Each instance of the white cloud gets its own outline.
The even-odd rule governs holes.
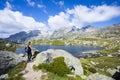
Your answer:
[[[30,0],[26,0],[29,5],[33,7],[35,4],[36,3]]]
[[[70,25],[70,23],[68,19],[69,19],[69,15],[68,15],[63,12],[62,12],[60,13],[58,14],[60,15],[51,16],[49,17],[48,22],[49,26],[54,30],[59,29],[61,27],[65,27],[69,25]]]
[[[36,5],[39,7],[37,8],[44,8],[45,6],[40,4]]]
[[[46,6],[41,4],[37,4],[37,7],[43,9],[43,12],[46,13],[47,13],[46,8]]]
[[[62,6],[64,5],[64,1],[62,1],[62,0],[58,2],[54,0],[52,0],[53,3],[57,5]]]
[[[8,9],[12,9],[12,6],[7,0],[6,5],[7,10]]]
[[[67,10],[67,12],[71,15],[73,15],[75,19],[76,19],[76,18],[82,22],[86,22],[90,23],[103,21],[110,20],[112,18],[120,15],[120,7],[114,6],[109,6],[105,5],[99,6],[92,6],[89,8],[85,6],[79,5],[81,6],[76,6],[75,8],[71,10]]]
[[[5,8],[4,10],[0,10],[0,30],[1,34],[0,32],[0,37],[7,37],[12,34],[14,34],[21,31],[37,30],[41,30],[42,32],[43,33],[48,30],[48,29],[45,24],[44,24],[40,22],[35,21],[32,17],[24,16],[21,12],[17,11],[12,11],[8,9]]]
[[[97,6],[93,6],[89,7],[81,5],[77,5],[79,6],[76,6],[72,9],[68,9],[64,12],[60,12],[59,14],[54,16],[50,16],[48,20],[48,25],[51,26],[52,29],[59,29],[61,27],[67,27],[76,26],[80,28],[86,23],[89,23],[100,22],[109,20],[118,16],[120,16],[120,6],[109,6],[105,5]]]
[[[64,4],[64,1],[60,1],[57,3],[61,6],[65,5]]]

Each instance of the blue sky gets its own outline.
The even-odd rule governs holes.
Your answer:
[[[0,0],[0,37],[7,37],[12,34],[22,31],[27,31],[37,29],[41,30],[44,33],[48,31],[49,30],[54,30],[58,29],[62,27],[70,27],[75,26],[80,28],[87,25],[92,25],[98,27],[103,27],[111,25],[116,23],[120,23],[120,0]]]

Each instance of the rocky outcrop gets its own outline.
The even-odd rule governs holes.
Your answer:
[[[106,70],[106,71],[112,75],[116,74],[114,73],[116,72],[120,72],[120,66],[117,66],[117,67],[113,69],[109,68]]]
[[[49,49],[49,50],[41,52],[42,53],[38,54],[34,62],[35,62],[36,67],[37,66],[41,63],[48,63],[52,62],[54,58],[59,57],[61,56],[65,58],[65,62],[67,66],[71,68],[71,67],[75,68],[75,72],[74,70],[75,74],[79,75],[83,75],[83,70],[80,60],[73,56],[69,53],[63,50],[57,50]]]
[[[96,73],[88,76],[88,80],[115,80],[111,78],[104,75],[98,74],[100,73]]]
[[[80,58],[85,58],[94,57],[98,57],[103,56],[99,53],[97,53],[94,49],[93,51],[89,51],[83,52],[77,56],[75,57]]]
[[[0,75],[0,80],[6,80],[8,78],[8,74],[2,74],[4,75]]]
[[[115,67],[117,68],[112,69],[110,68],[105,71],[109,73],[111,74],[113,79],[118,80],[120,80],[120,66]]]
[[[120,72],[115,72],[115,74],[111,77],[114,78],[116,80],[120,80]]]
[[[36,58],[37,54],[41,53],[40,52],[40,51],[34,48],[32,48],[32,59]]]
[[[22,61],[18,55],[12,52],[4,51],[0,51],[0,75],[5,74],[8,70],[12,68],[17,64]]]

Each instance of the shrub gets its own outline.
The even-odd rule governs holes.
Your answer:
[[[64,61],[64,57],[58,57],[54,59],[53,62],[52,62],[49,64],[45,63],[39,64],[38,68],[41,69],[45,69],[45,70],[53,73],[59,76],[65,76],[67,74],[71,73],[70,69],[68,68]]]
[[[88,70],[93,73],[96,73],[97,72],[95,68],[92,67],[91,66]]]
[[[38,68],[40,69],[44,69],[48,71],[50,71],[50,67],[52,67],[48,64],[44,63],[40,64],[39,64]]]

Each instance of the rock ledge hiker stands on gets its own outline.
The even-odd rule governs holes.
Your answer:
[[[69,53],[63,50],[58,50],[60,49],[56,50],[50,49],[49,50],[41,52],[42,53],[38,54],[35,60],[35,65],[37,66],[41,63],[48,63],[52,62],[53,59],[57,57],[60,57],[61,56],[65,58],[65,62],[68,67],[73,66],[75,68],[75,72],[74,70],[75,74],[79,75],[83,75],[83,70],[80,60],[73,56]]]

